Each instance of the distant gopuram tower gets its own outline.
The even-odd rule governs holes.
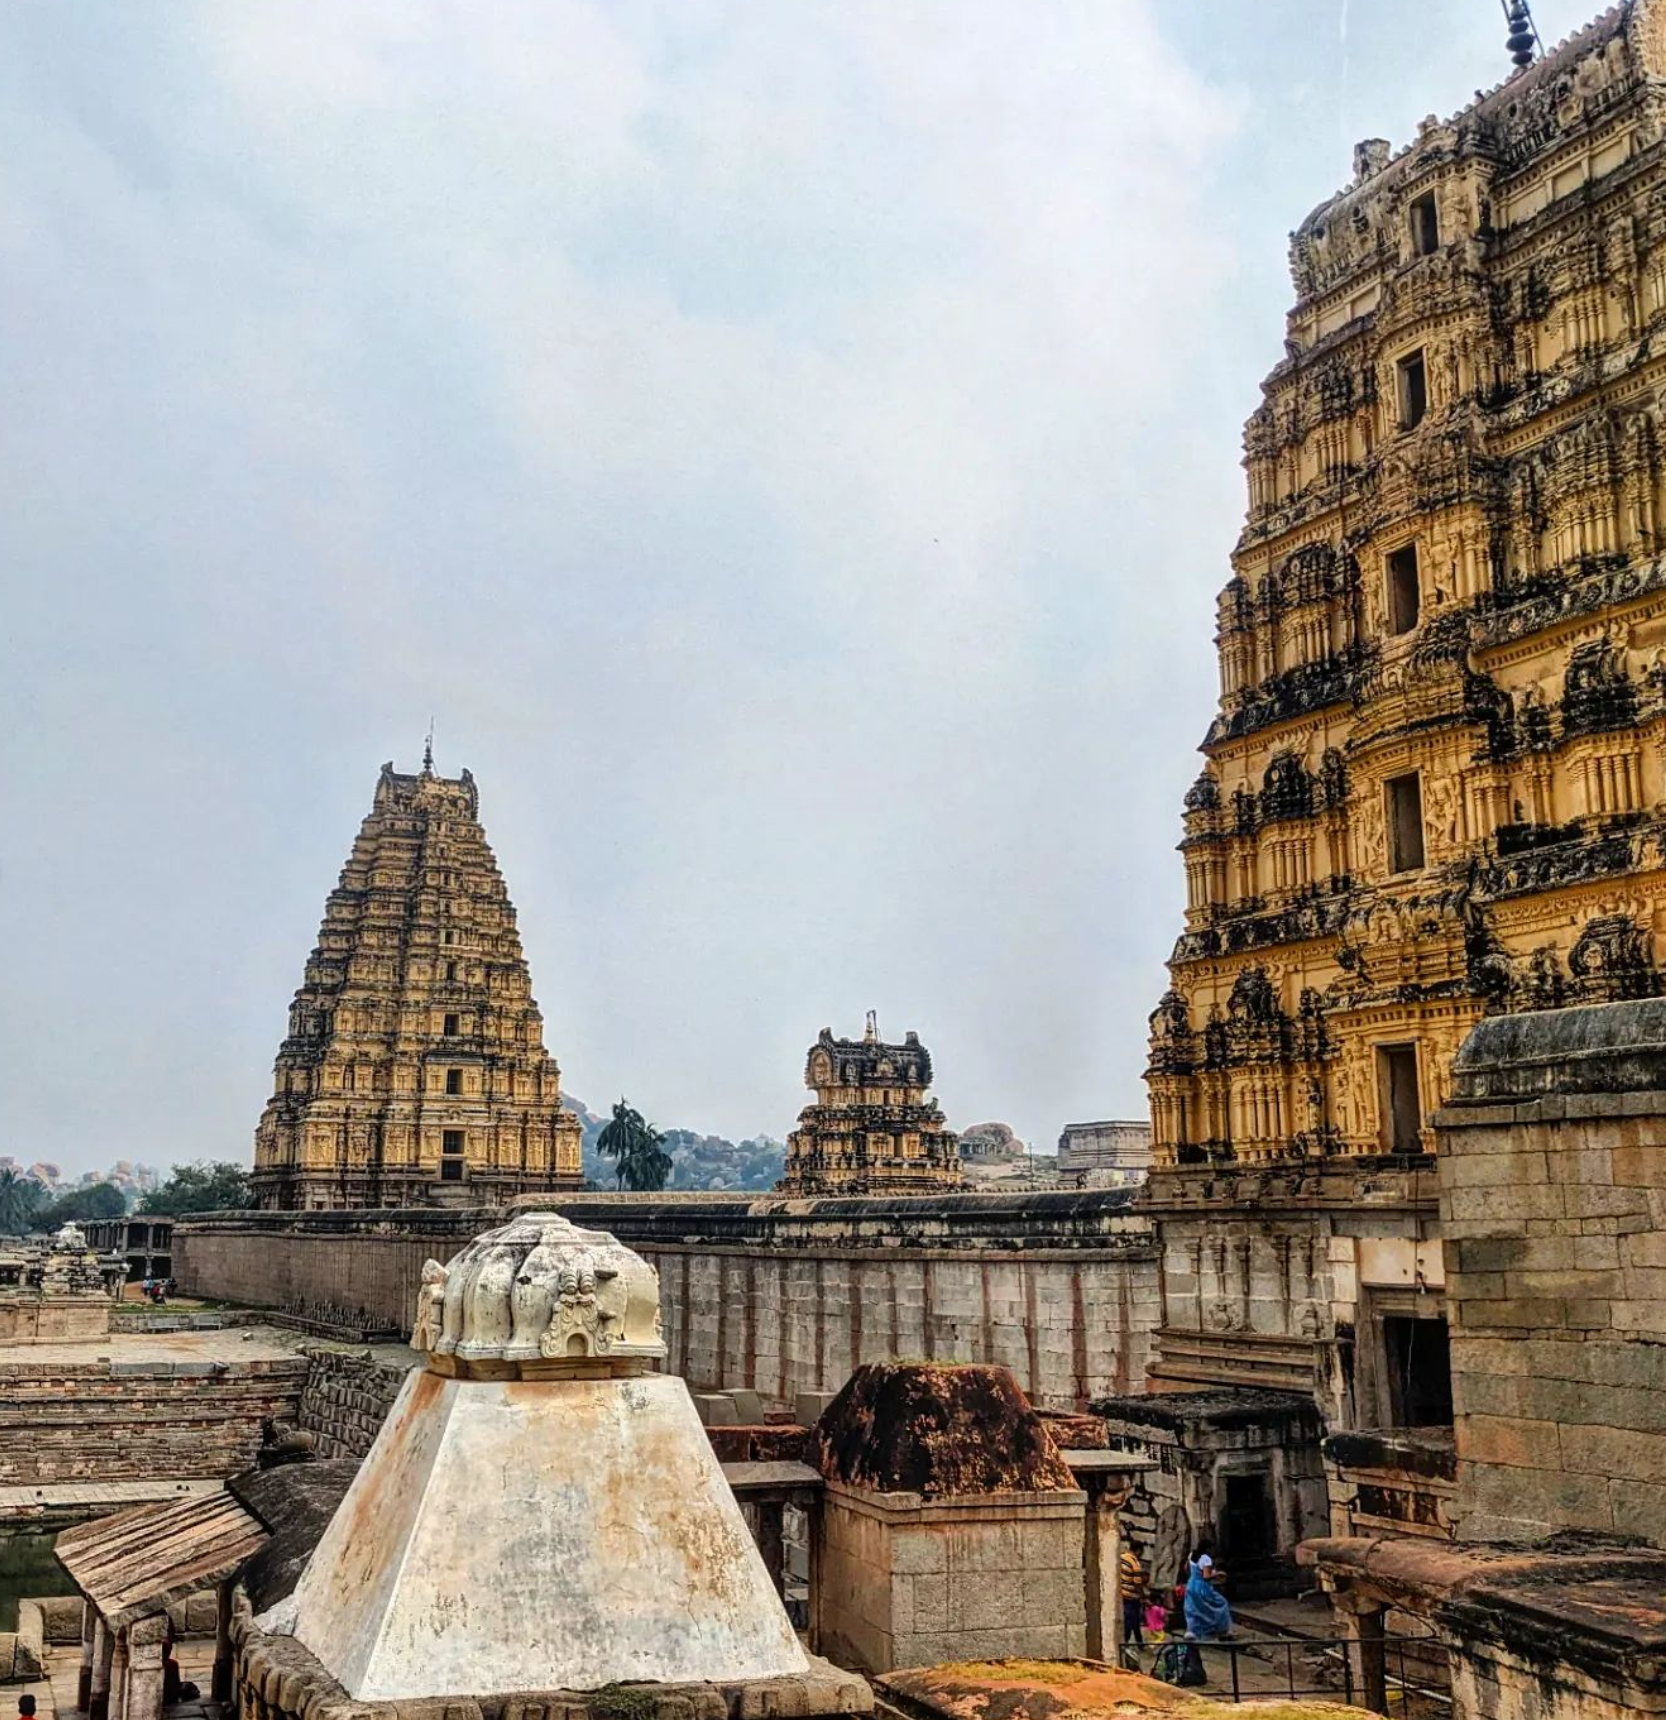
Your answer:
[[[286,1209],[499,1203],[517,1194],[573,1188],[581,1183],[579,1123],[560,1107],[559,1070],[546,1048],[509,896],[478,819],[477,787],[467,769],[455,781],[435,775],[429,748],[419,775],[404,775],[383,764],[372,805],[334,890],[276,1059],[274,1092],[257,1127],[253,1181],[259,1206]]]
[[[880,1041],[872,1011],[862,1041],[837,1039],[824,1027],[808,1055],[804,1083],[816,1093],[816,1102],[804,1109],[788,1142],[781,1192],[793,1196],[844,1194],[929,1193],[962,1186],[957,1136],[946,1129],[943,1114],[926,1092],[932,1081],[932,1059],[913,1031],[899,1045]]]

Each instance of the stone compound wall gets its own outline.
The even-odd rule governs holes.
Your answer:
[[[304,1356],[231,1362],[125,1361],[104,1359],[31,1361],[27,1347],[0,1354],[0,1486],[229,1477],[250,1465],[258,1448],[263,1417],[295,1418],[308,1365]]]
[[[309,1345],[304,1347],[309,1366],[297,1416],[300,1427],[314,1435],[316,1456],[325,1459],[366,1457],[410,1367],[417,1361],[416,1352],[355,1350]]]
[[[548,1203],[574,1222],[611,1231],[659,1269],[668,1368],[705,1389],[743,1386],[789,1404],[798,1392],[837,1390],[858,1362],[901,1358],[991,1362],[1007,1365],[1037,1404],[1068,1410],[1100,1395],[1141,1390],[1159,1306],[1156,1253],[1149,1222],[1132,1214],[1130,1191],[799,1201],[719,1196],[579,1196]],[[423,1260],[448,1258],[502,1213],[424,1211],[200,1214],[175,1228],[175,1275],[189,1292],[280,1309],[318,1303],[365,1312],[367,1326],[409,1326]]]
[[[1453,1102],[1438,1115],[1442,1220],[1448,1255],[1458,1494],[1454,1509],[1461,1539],[1536,1540],[1558,1529],[1612,1530],[1666,1547],[1666,998],[1491,1019],[1476,1028],[1458,1057]]]

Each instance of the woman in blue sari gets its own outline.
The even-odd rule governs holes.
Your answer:
[[[1184,1612],[1187,1632],[1193,1639],[1203,1641],[1222,1638],[1230,1634],[1233,1627],[1229,1604],[1212,1579],[1213,1559],[1209,1552],[1200,1548],[1197,1556],[1189,1562],[1189,1574],[1184,1593]]]

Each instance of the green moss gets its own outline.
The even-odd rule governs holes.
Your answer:
[[[612,1684],[597,1689],[589,1698],[589,1706],[592,1714],[600,1720],[652,1720],[659,1708],[659,1699],[652,1685]]]

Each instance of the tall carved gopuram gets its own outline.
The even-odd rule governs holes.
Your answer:
[[[1186,925],[1171,958],[1172,985],[1153,1015],[1149,1083],[1157,1165],[1269,1164],[1426,1153],[1459,1042],[1483,1013],[1657,994],[1666,833],[1666,3],[1637,0],[1618,7],[1449,121],[1426,120],[1408,149],[1362,143],[1352,184],[1314,211],[1291,238],[1296,307],[1245,439],[1250,510],[1218,608],[1221,704],[1204,744],[1207,766],[1185,798]]]
[[[1152,1550],[1212,1532],[1237,1576],[1287,1563],[1302,1538],[1409,1523],[1420,1533],[1448,1534],[1456,1411],[1433,1116],[1448,1102],[1457,1047],[1483,1014],[1657,994],[1666,854],[1666,0],[1623,4],[1398,152],[1374,140],[1356,150],[1353,182],[1306,218],[1290,242],[1296,304],[1245,439],[1249,512],[1218,609],[1221,698],[1184,811],[1187,916],[1151,1026],[1153,1169],[1138,1206],[1160,1231],[1162,1309],[1144,1395],[1102,1401],[1115,1438],[1142,1440],[1163,1462],[1148,1481]],[[1531,57],[1535,39],[1512,8],[1509,47]],[[1500,1186],[1500,1215],[1529,1210],[1530,1194]],[[1330,1441],[1365,1434],[1348,1457]]]
[[[803,1110],[787,1142],[785,1173],[779,1191],[794,1196],[930,1193],[962,1186],[957,1136],[946,1129],[942,1109],[926,1095],[933,1076],[931,1056],[911,1031],[900,1045],[881,1041],[871,1011],[862,1041],[837,1039],[825,1027],[808,1053],[804,1083],[817,1094],[815,1102]]]
[[[479,821],[476,785],[466,769],[455,781],[434,774],[430,755],[416,776],[383,765],[373,801],[333,893],[276,1059],[274,1092],[257,1127],[253,1181],[260,1206],[291,1209],[499,1202],[517,1194],[577,1187],[581,1182],[579,1121],[560,1107],[559,1068],[547,1050],[511,903]]]

